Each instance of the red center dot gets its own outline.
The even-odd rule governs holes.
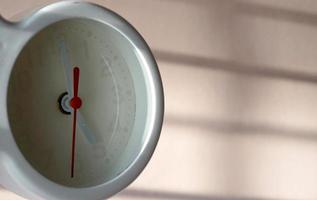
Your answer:
[[[82,101],[79,97],[75,97],[73,98],[72,98],[70,102],[70,106],[74,109],[79,109],[82,105]]]

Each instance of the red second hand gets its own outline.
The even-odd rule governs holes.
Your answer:
[[[71,166],[71,178],[75,177],[74,176],[75,157],[75,153],[76,137],[76,129],[77,113],[77,109],[79,109],[81,107],[82,103],[81,99],[78,97],[79,79],[80,74],[80,70],[78,67],[74,67],[73,72],[73,90],[74,96],[71,100],[70,102],[70,106],[74,109],[73,118],[73,123],[72,142],[72,147]]]

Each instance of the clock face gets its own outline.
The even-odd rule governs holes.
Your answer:
[[[141,150],[147,135],[145,128],[148,102],[146,81],[142,67],[142,61],[129,40],[109,26],[96,21],[81,19],[70,19],[58,22],[45,28],[30,40],[20,53],[11,72],[7,99],[10,127],[17,145],[24,157],[36,171],[48,179],[59,184],[72,187],[85,187],[98,185],[108,181],[119,175],[134,161]],[[80,71],[78,95],[82,101],[82,106],[77,110],[76,133],[76,148],[74,160],[74,178],[70,173],[72,153],[74,110],[69,104],[74,95],[73,86],[73,70],[76,66]]]

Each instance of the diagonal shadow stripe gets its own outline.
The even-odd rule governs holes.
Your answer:
[[[223,196],[205,195],[191,194],[172,192],[159,191],[149,190],[132,189],[128,189],[123,191],[118,195],[122,196],[126,196],[130,198],[141,199],[150,199],[148,198],[155,199],[159,199],[178,200],[285,200],[283,199],[268,198],[252,197],[227,197]]]
[[[190,126],[202,128],[208,130],[214,130],[222,133],[233,134],[250,134],[254,135],[258,134],[265,135],[271,135],[283,137],[289,137],[304,140],[314,141],[317,140],[317,130],[305,129],[293,127],[289,127],[276,124],[263,123],[259,122],[247,122],[230,120],[216,119],[210,119],[188,118],[180,116],[166,115],[164,123],[168,124],[172,124],[184,126]]]
[[[315,26],[317,25],[317,14],[303,11],[298,11],[291,9],[280,8],[268,5],[259,4],[259,3],[240,1],[242,0],[166,0],[164,1],[171,1],[196,5],[205,6],[211,6],[217,3],[224,3],[232,4],[234,9],[231,13],[235,16],[239,16],[240,14],[244,14],[269,18],[276,20],[286,21]]]
[[[233,73],[236,73],[247,76],[256,76],[265,78],[276,79],[283,79],[292,81],[296,81],[310,83],[314,84],[317,83],[317,73],[312,73],[295,71],[283,69],[279,69],[268,66],[250,65],[233,61],[227,60],[223,60],[215,58],[205,58],[207,57],[189,55],[178,53],[157,50],[153,50],[153,52],[158,61],[162,61],[179,64],[190,67],[192,66],[196,67],[200,67],[211,70],[216,70],[225,71]]]
[[[254,3],[238,1],[235,5],[236,5],[237,13],[250,15],[254,16],[258,16],[262,17],[269,18],[276,20],[286,21],[298,23],[312,26],[316,26],[317,24],[317,14],[300,11],[291,10],[287,9],[264,5]]]

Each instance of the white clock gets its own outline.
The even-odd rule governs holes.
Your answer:
[[[0,18],[0,184],[26,198],[34,200],[40,199],[51,200],[91,200],[104,199],[120,191],[133,181],[141,172],[148,162],[158,141],[162,125],[164,108],[163,90],[160,75],[154,58],[149,48],[138,32],[121,17],[109,10],[94,4],[72,1],[62,1],[39,9],[21,21],[14,23]]]

